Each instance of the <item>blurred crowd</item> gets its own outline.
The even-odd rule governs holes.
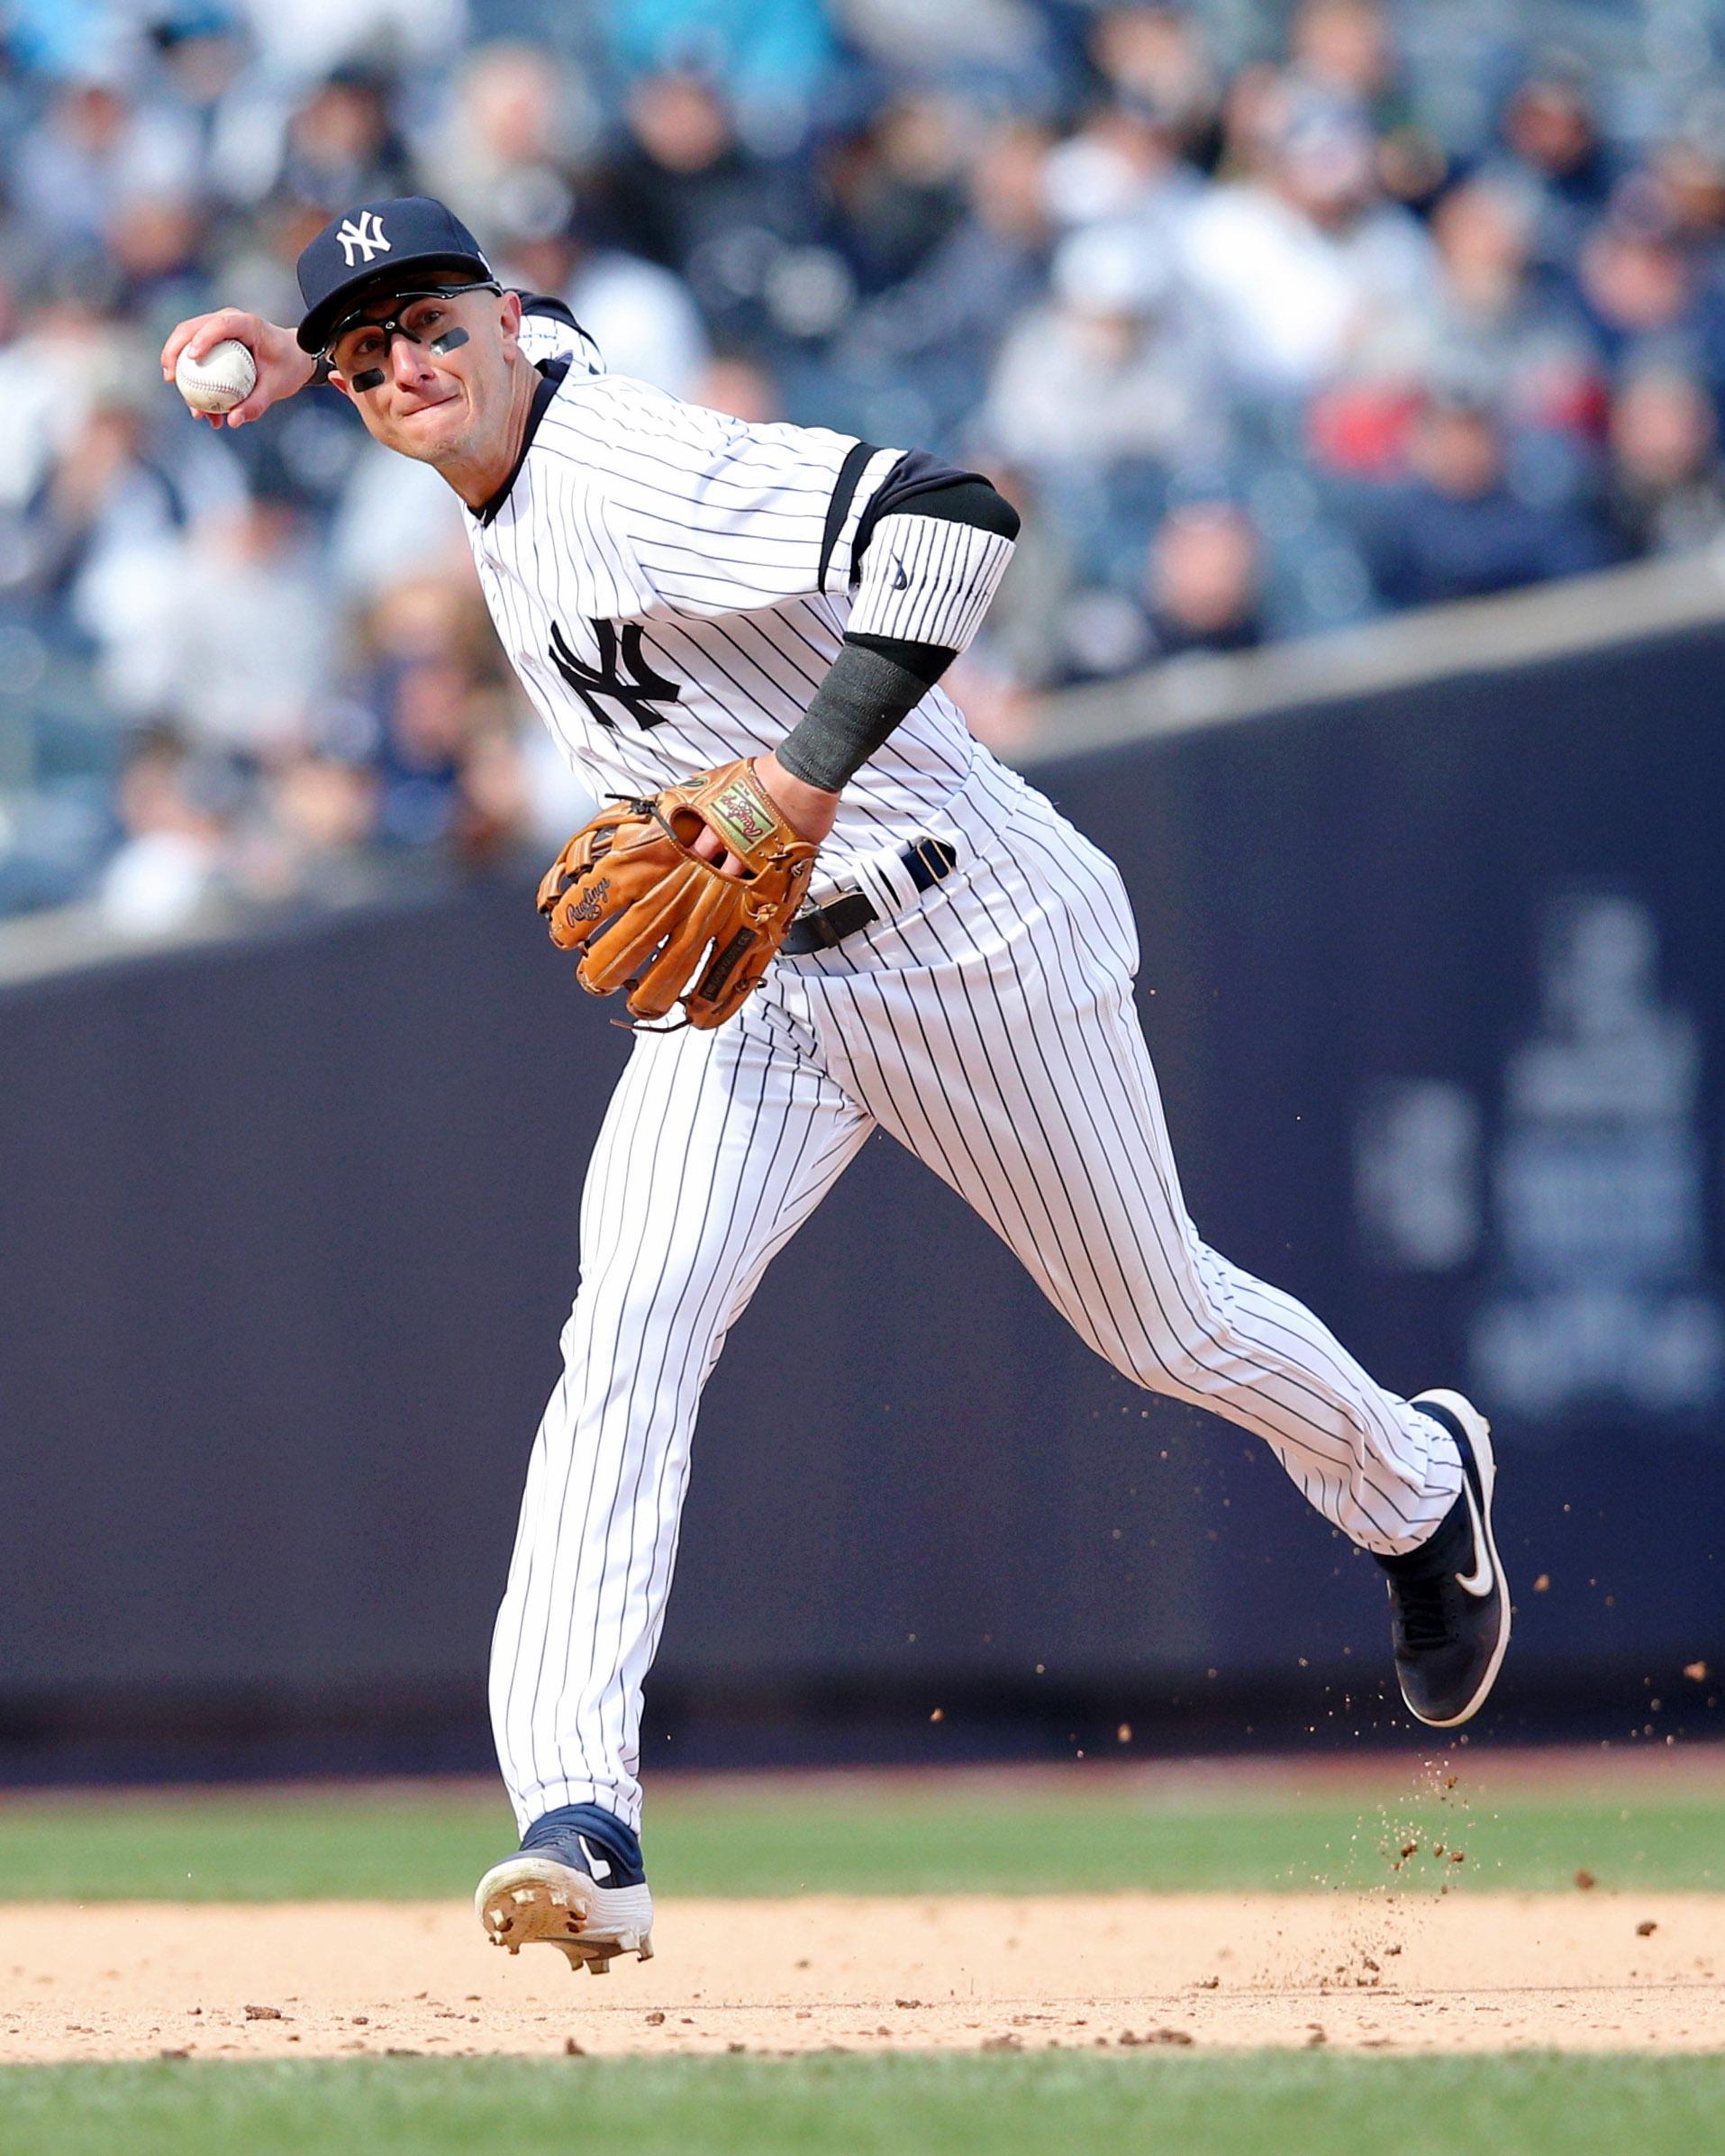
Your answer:
[[[1725,524],[1725,82],[1711,0],[1193,0],[1189,5],[1040,0],[0,0],[0,913],[91,899],[118,932],[168,929],[213,902],[364,891],[383,860],[476,865],[522,842],[553,846],[586,808],[505,676],[479,606],[456,504],[432,474],[376,451],[340,398],[319,390],[232,434],[198,427],[159,378],[154,353],[177,319],[225,302],[296,321],[294,258],[326,217],[359,198],[420,190],[445,196],[478,232],[507,280],[566,297],[615,369],[746,417],[785,417],[940,451],[992,475],[1025,514],[1018,561],[956,686],[980,732],[1011,750],[1030,736],[1042,690],[1715,541]]]

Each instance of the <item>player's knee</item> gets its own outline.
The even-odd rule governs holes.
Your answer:
[[[1218,1366],[1226,1360],[1218,1330],[1195,1324],[1148,1339],[1122,1367],[1137,1384],[1152,1392],[1188,1400],[1203,1400],[1214,1388]]]
[[[674,1359],[677,1368],[698,1353],[702,1340],[712,1338],[715,1308],[712,1268],[666,1265],[644,1272],[637,1270],[625,1279],[612,1276],[583,1283],[559,1338],[564,1361],[572,1373],[596,1359],[607,1367],[633,1367],[644,1351]]]

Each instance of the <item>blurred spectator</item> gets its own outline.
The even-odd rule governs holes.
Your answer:
[[[467,57],[453,81],[450,96],[422,133],[422,178],[426,190],[462,204],[478,230],[519,234],[549,230],[569,211],[572,176],[595,130],[578,86],[554,55],[529,43],[501,41],[480,46]]]
[[[767,177],[742,150],[731,112],[713,86],[696,73],[670,72],[645,76],[634,86],[628,106],[631,140],[613,172],[619,220],[646,255],[668,266],[689,263],[697,251],[742,225],[770,223],[772,210]]]
[[[1398,90],[1385,8],[1374,0],[1303,0],[1288,36],[1292,69],[1310,86],[1329,98],[1349,104],[1379,135],[1407,119],[1407,107]]]
[[[1178,133],[1156,108],[1130,96],[1096,105],[1078,130],[1049,153],[1045,186],[1048,205],[1059,223],[1071,229],[1105,221],[1167,222],[1196,196],[1200,186],[1191,168],[1180,159]]]
[[[147,618],[116,583],[104,586],[87,610],[104,647],[103,672],[116,702],[139,718],[165,718],[194,743],[261,758],[299,744],[313,728],[317,702],[332,682],[335,658],[326,595],[304,516],[288,499],[252,498],[204,516],[195,524]]]
[[[1262,612],[1263,551],[1261,536],[1252,518],[1238,505],[1215,500],[1177,507],[1163,521],[1153,540],[1147,565],[1146,586],[1154,649],[1159,657],[1171,658],[1195,651],[1230,652],[1254,649],[1265,636]]]
[[[1387,490],[1373,553],[1379,595],[1393,605],[1419,605],[1482,596],[1597,567],[1608,558],[1604,536],[1590,520],[1565,507],[1531,503],[1520,497],[1509,484],[1502,433],[1490,410],[1460,398],[1436,398],[1416,422],[1410,441],[1411,478]]]
[[[1691,550],[1717,539],[1725,529],[1725,481],[1719,466],[1718,419],[1712,399],[1693,377],[1672,368],[1649,368],[1625,381],[1612,403],[1610,428],[1611,466],[1609,512],[1621,551],[1627,558]]]
[[[139,718],[164,715],[171,706],[168,690],[175,611],[183,591],[187,535],[195,517],[241,513],[245,502],[232,462],[208,436],[178,459],[161,454],[139,394],[138,355],[112,350],[104,368],[91,378],[88,401],[27,506],[21,523],[21,567],[37,606],[39,623],[52,643],[87,649],[93,655],[96,683],[119,711]]]
[[[685,283],[669,271],[616,248],[587,248],[571,241],[567,271],[550,289],[563,296],[578,321],[596,342],[609,371],[640,378],[679,396],[687,396],[710,352],[704,325]]]
[[[141,326],[142,341],[164,337],[178,320],[210,305],[210,290],[204,253],[206,241],[204,213],[193,196],[153,193],[132,196],[114,209],[107,234],[107,251],[114,279],[114,300],[117,310]]]
[[[1697,251],[1716,253],[1725,238],[1725,137],[1721,137],[1717,122],[1700,121],[1654,147],[1649,158],[1648,175],[1654,196],[1683,243]]]
[[[103,313],[89,301],[76,296],[44,296],[33,309],[20,307],[14,321],[9,292],[0,305],[0,340],[16,328],[16,334],[0,344],[0,407],[6,418],[0,429],[0,503],[19,509],[39,492],[57,459],[77,438],[96,398],[114,383],[118,370],[124,365],[123,348]]]
[[[134,754],[121,779],[118,807],[124,837],[103,873],[96,896],[105,926],[116,934],[143,938],[168,933],[187,925],[211,900],[227,889],[226,853],[240,793],[232,775],[215,761],[195,760],[172,734],[145,740]]]
[[[826,175],[846,232],[848,260],[861,292],[872,295],[912,275],[958,221],[963,208],[964,115],[951,100],[923,96],[900,98],[885,106],[866,129],[840,145],[826,163]]]
[[[699,69],[744,117],[751,145],[770,153],[790,148],[800,136],[839,57],[821,0],[604,0],[600,10],[615,62],[625,78],[682,69]]]
[[[1273,396],[1309,392],[1347,369],[1384,372],[1407,362],[1432,306],[1437,279],[1430,243],[1408,212],[1382,199],[1375,172],[1371,134],[1349,107],[1320,101],[1285,84],[1269,98],[1261,117],[1265,177],[1213,190],[1197,204],[1185,224],[1185,259],[1189,274],[1215,313],[1223,359],[1233,379],[1246,391]]]
[[[145,420],[136,404],[110,387],[96,396],[30,503],[27,526],[32,581],[40,596],[50,601],[68,596],[77,607],[80,585],[102,583],[116,556],[123,563],[116,575],[149,577],[145,557],[166,554],[177,561],[181,533],[189,517],[186,499],[173,477],[145,453]]]
[[[1505,175],[1478,177],[1451,190],[1437,207],[1430,224],[1440,267],[1435,330],[1439,371],[1471,374],[1495,395],[1510,396],[1527,369],[1541,363],[1552,344],[1566,332],[1572,343],[1578,342],[1578,326],[1531,277],[1531,249],[1538,205],[1530,189]]]
[[[330,532],[328,558],[334,582],[350,594],[354,613],[404,578],[404,564],[412,564],[421,577],[444,573],[458,594],[468,595],[475,578],[462,523],[462,508],[435,469],[378,448],[368,440],[342,491]]]
[[[195,181],[195,145],[189,127],[164,108],[141,109],[119,78],[89,77],[67,82],[57,90],[40,126],[27,132],[13,159],[8,182],[30,245],[45,258],[102,247],[120,207],[138,196],[182,196]]]
[[[1012,323],[1043,297],[1049,254],[1049,222],[1045,186],[1050,136],[1042,127],[1015,121],[991,132],[977,150],[969,175],[967,205],[962,217],[916,272],[859,313],[837,346],[840,365],[868,386],[890,385],[901,395],[908,383],[922,407],[923,441],[943,448],[976,406],[977,392]],[[914,431],[885,424],[875,430],[887,434]]]
[[[332,756],[313,751],[292,760],[275,777],[277,818],[280,828],[300,842],[308,852],[322,860],[351,851],[368,835],[373,822],[375,788],[369,773],[361,767]],[[290,887],[301,887],[304,878],[295,878]]]
[[[265,771],[253,803],[253,818],[238,844],[235,871],[249,896],[261,899],[287,899],[313,889],[324,903],[339,903],[364,896],[371,882],[363,872],[364,849],[376,830],[377,789],[375,775],[364,765],[319,749],[289,755]]]
[[[1603,429],[1607,390],[1602,368],[1578,310],[1532,273],[1530,252],[1537,206],[1527,186],[1502,169],[1479,175],[1448,192],[1436,207],[1430,227],[1438,251],[1439,280],[1426,350],[1418,368],[1398,380],[1356,385],[1314,407],[1313,442],[1328,467],[1383,475],[1400,462],[1408,424],[1420,406],[1421,381],[1457,387],[1496,408],[1530,457],[1537,443],[1556,487],[1580,487]]]
[[[391,196],[413,191],[413,174],[405,146],[394,126],[385,84],[367,69],[348,65],[318,84],[293,114],[288,123],[277,187],[286,196],[319,205],[326,215],[344,203]]]
[[[1701,268],[1652,201],[1620,202],[1587,236],[1580,250],[1577,282],[1585,318],[1604,365],[1615,373],[1655,357],[1678,353],[1704,370],[1716,393],[1725,387],[1725,327],[1718,289],[1706,282]]]
[[[1230,653],[1255,649],[1265,638],[1263,534],[1244,507],[1221,498],[1184,502],[1161,518],[1128,587],[1092,587],[1074,594],[1065,612],[1066,647],[1058,678],[1079,680],[1106,676],[1153,661],[1171,661],[1199,653]]]
[[[1505,114],[1503,132],[1506,147],[1524,178],[1534,186],[1538,206],[1534,230],[1534,258],[1549,268],[1563,268],[1574,265],[1586,227],[1603,211],[1615,177],[1615,161],[1601,138],[1591,97],[1585,84],[1576,76],[1554,68],[1530,75],[1512,96]]]
[[[1208,350],[1177,280],[1176,264],[1140,228],[1111,224],[1076,234],[1063,242],[1053,262],[1052,304],[1023,317],[1006,340],[989,388],[985,426],[991,445],[1028,472],[1077,464],[1097,468],[1125,462],[1170,463],[1214,450]]]
[[[1294,17],[1288,43],[1294,73],[1317,93],[1357,110],[1375,137],[1375,164],[1378,183],[1389,197],[1422,209],[1438,195],[1448,173],[1448,160],[1441,145],[1421,122],[1394,47],[1389,14],[1382,0],[1305,0]]]
[[[676,72],[644,77],[634,86],[628,108],[632,140],[608,171],[614,227],[649,259],[685,273],[712,331],[730,343],[752,344],[765,338],[822,339],[837,329],[854,300],[854,285],[842,257],[821,241],[814,174],[794,162],[750,158],[738,135],[735,115],[716,86],[696,74]]]
[[[1089,41],[1090,59],[1121,105],[1154,117],[1163,141],[1186,161],[1208,172],[1220,156],[1221,77],[1195,20],[1179,8],[1162,5],[1132,5],[1105,8],[1097,19]]]
[[[193,1],[186,8],[159,11],[149,32],[159,61],[151,79],[165,106],[177,114],[207,157],[250,57],[239,19],[232,14]]]
[[[487,767],[487,800],[499,798],[498,774],[486,739],[497,723],[498,660],[487,641],[482,602],[470,578],[465,587],[422,574],[382,589],[365,625],[368,662],[362,698],[380,722],[375,759],[378,785],[376,829],[379,839],[395,845],[421,846],[441,842],[470,850],[481,827],[489,828],[489,810],[477,817],[469,775],[477,764]]]

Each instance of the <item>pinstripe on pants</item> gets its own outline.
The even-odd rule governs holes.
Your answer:
[[[659,1636],[671,1578],[697,1403],[726,1335],[764,1271],[877,1124],[948,1181],[1012,1247],[1049,1298],[1094,1350],[1142,1386],[1212,1409],[1263,1438],[1317,1509],[1366,1548],[1392,1553],[1421,1542],[1459,1493],[1459,1462],[1448,1435],[1375,1384],[1310,1311],[1206,1248],[1186,1214],[1130,986],[1138,955],[1130,910],[1114,866],[1028,787],[1005,829],[918,905],[831,951],[776,965],[765,987],[724,1029],[640,1036],[596,1144],[582,1206],[582,1283],[563,1341],[566,1369],[539,1431],[494,1650],[491,1699],[500,1759],[522,1824],[559,1805],[596,1800],[638,1826],[640,1691]]]

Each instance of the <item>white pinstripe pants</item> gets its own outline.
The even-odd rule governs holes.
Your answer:
[[[566,1368],[539,1430],[494,1651],[490,1697],[502,1768],[522,1825],[558,1805],[598,1801],[638,1826],[640,1695],[664,1622],[698,1399],[727,1334],[763,1274],[877,1124],[948,1181],[1008,1242],[1053,1303],[1095,1351],[1143,1387],[1211,1408],[1264,1439],[1314,1506],[1360,1544],[1387,1554],[1421,1542],[1459,1493],[1460,1468],[1450,1439],[1375,1383],[1301,1303],[1237,1269],[1202,1242],[1185,1210],[1150,1061],[1131,1001],[1136,933],[1116,869],[1028,787],[1010,824],[916,908],[832,951],[779,964],[737,1019],[719,1031],[640,1035],[606,1115],[589,1171],[581,1214],[582,1282],[563,1340]]]

